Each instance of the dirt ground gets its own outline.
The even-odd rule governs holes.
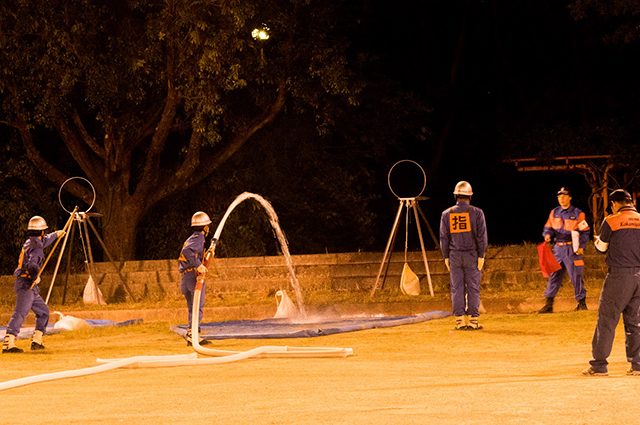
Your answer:
[[[315,338],[267,340],[236,340],[214,341],[214,348],[242,351],[265,345],[351,347],[356,355],[347,358],[287,359],[254,359],[218,365],[115,370],[93,375],[41,383],[0,391],[2,402],[0,423],[67,424],[211,424],[551,424],[627,424],[638,422],[640,377],[627,376],[623,328],[618,326],[608,377],[583,377],[579,371],[588,366],[596,311],[562,312],[549,315],[527,314],[488,314],[481,316],[482,331],[453,331],[453,318],[449,318],[391,328],[367,330]],[[192,352],[178,335],[169,330],[170,322],[155,322],[132,326],[67,332],[46,337],[44,352],[26,351],[22,354],[5,354],[0,357],[2,382],[33,375],[96,366],[96,358],[122,358],[140,355],[186,354]],[[18,345],[26,349],[28,341],[21,340]]]

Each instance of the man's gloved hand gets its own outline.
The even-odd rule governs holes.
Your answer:
[[[202,263],[201,265],[197,267],[197,272],[201,274],[206,274],[208,271],[207,267],[205,267]]]
[[[34,280],[33,284],[35,285],[39,284],[41,280],[40,276],[39,276]]]
[[[445,258],[444,261],[446,267],[449,272],[450,270],[449,259],[447,258]]]
[[[478,258],[478,270],[481,271],[482,271],[484,264],[485,259],[483,258]]]
[[[61,238],[62,237],[67,233],[63,230],[58,230],[54,232],[57,234],[57,238]]]

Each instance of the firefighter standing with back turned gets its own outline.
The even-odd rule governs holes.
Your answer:
[[[477,330],[482,329],[478,322],[480,302],[480,286],[485,255],[488,244],[485,219],[483,211],[479,208],[470,205],[472,190],[471,185],[465,181],[461,181],[455,186],[454,193],[456,205],[442,212],[440,227],[440,242],[442,254],[447,268],[450,272],[453,313],[456,320],[455,330]]]
[[[640,216],[633,204],[631,194],[620,189],[612,192],[609,197],[613,214],[606,217],[601,227],[600,235],[595,238],[595,247],[598,252],[607,253],[606,262],[609,269],[604,282],[600,297],[597,322],[592,342],[592,352],[593,358],[590,362],[590,367],[581,372],[587,376],[608,376],[608,364],[607,359],[611,352],[616,329],[622,313],[625,333],[626,356],[631,365],[626,375],[640,376]]]
[[[570,188],[562,187],[557,193],[559,206],[553,209],[550,213],[542,234],[547,243],[556,242],[553,251],[555,257],[562,268],[550,275],[544,295],[546,299],[546,304],[538,313],[552,313],[554,299],[561,285],[566,272],[574,287],[575,298],[578,304],[575,310],[587,310],[586,299],[586,290],[583,283],[584,263],[582,256],[589,240],[590,229],[585,219],[585,214],[578,208],[571,205],[572,195]]]

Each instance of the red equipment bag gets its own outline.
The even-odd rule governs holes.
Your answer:
[[[556,259],[547,242],[543,242],[538,246],[539,264],[540,268],[544,277],[549,277],[551,273],[554,273],[562,268]]]

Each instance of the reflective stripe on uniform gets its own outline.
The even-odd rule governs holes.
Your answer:
[[[609,243],[608,243],[601,241],[599,237],[597,235],[594,243],[595,247],[598,251],[603,252],[603,253],[607,251],[609,246]]]

